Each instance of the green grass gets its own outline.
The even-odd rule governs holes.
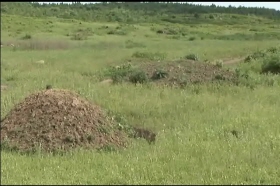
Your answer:
[[[280,184],[279,162],[280,156],[279,116],[280,104],[279,94],[280,88],[280,80],[279,75],[260,75],[250,70],[255,63],[238,65],[231,68],[248,69],[254,89],[243,86],[226,86],[203,85],[189,86],[184,89],[161,88],[150,85],[140,85],[122,84],[107,86],[99,84],[98,72],[110,65],[122,64],[128,59],[133,59],[132,55],[137,52],[144,52],[153,53],[160,52],[166,54],[166,60],[175,60],[190,54],[197,54],[200,60],[208,60],[212,61],[232,57],[245,56],[254,51],[278,45],[279,41],[270,39],[259,41],[238,39],[234,40],[220,40],[210,39],[189,41],[189,36],[173,39],[163,35],[158,35],[150,29],[152,24],[135,25],[138,29],[129,31],[127,35],[109,35],[103,30],[83,41],[72,40],[66,35],[66,30],[81,21],[68,22],[52,19],[55,26],[53,32],[48,32],[44,29],[23,31],[14,39],[8,34],[16,34],[18,23],[5,21],[9,16],[3,16],[1,21],[12,29],[1,26],[1,41],[5,43],[35,42],[32,50],[23,44],[24,48],[15,49],[7,46],[1,47],[1,84],[8,85],[8,90],[1,92],[1,119],[5,116],[14,105],[36,90],[44,89],[47,84],[51,84],[55,88],[63,88],[73,90],[104,108],[124,116],[130,125],[140,125],[154,130],[158,133],[156,145],[149,145],[143,140],[133,140],[132,146],[125,150],[113,152],[79,151],[60,156],[40,154],[30,155],[21,155],[15,152],[1,151],[2,160],[1,175],[2,184]],[[12,18],[22,23],[27,19],[28,28],[34,28],[44,26],[48,19],[23,18],[15,16]],[[200,31],[206,31],[209,26],[212,34],[219,34],[223,26],[200,24]],[[105,23],[83,23],[81,25],[91,26],[95,31],[106,24],[115,28],[119,24]],[[240,33],[251,28],[250,26],[240,28],[231,24],[234,33]],[[126,48],[126,44],[129,39],[137,44],[133,47]],[[29,33],[33,38],[23,41],[19,38]],[[232,135],[231,130],[239,131],[239,139]],[[179,25],[195,32],[197,28],[192,28],[187,25]],[[266,28],[265,24],[254,26],[259,29]],[[272,85],[265,83],[271,79],[276,83]],[[45,60],[45,64],[35,64],[39,60]],[[57,43],[63,43],[65,47],[59,48]],[[43,46],[48,46],[49,50],[43,50]]]

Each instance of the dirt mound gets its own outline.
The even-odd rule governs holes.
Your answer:
[[[203,62],[184,60],[183,61],[167,62],[161,62],[145,63],[141,64],[141,68],[147,73],[149,77],[153,77],[157,73],[168,74],[163,78],[159,78],[154,81],[160,84],[183,85],[191,83],[192,84],[201,83],[222,81],[231,82],[237,82],[237,77],[235,73],[212,64],[208,64]]]
[[[50,152],[57,151],[66,151],[75,148],[86,148],[86,149],[110,147],[124,147],[127,143],[127,138],[125,133],[117,129],[115,122],[110,119],[100,107],[92,104],[84,99],[80,98],[78,94],[66,90],[50,89],[38,92],[26,97],[24,101],[16,105],[1,122],[1,142],[9,147],[23,152],[36,150],[39,146],[44,151]]]

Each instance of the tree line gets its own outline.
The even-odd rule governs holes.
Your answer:
[[[40,17],[55,17],[69,19],[77,19],[87,21],[115,21],[131,23],[136,22],[154,22],[160,19],[163,19],[167,17],[171,17],[176,18],[176,15],[185,16],[194,15],[195,18],[199,18],[201,14],[214,14],[218,13],[229,14],[254,15],[276,20],[280,20],[280,11],[273,9],[253,7],[231,7],[233,6],[223,7],[214,5],[208,6],[183,3],[175,3],[143,2],[110,2],[82,4],[78,2],[74,2],[70,4],[66,3],[60,3],[56,4],[54,3],[46,4],[35,2],[1,2],[1,14],[9,14],[25,16]]]

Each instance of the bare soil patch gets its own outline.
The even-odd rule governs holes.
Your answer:
[[[240,57],[242,58],[227,59],[223,60],[223,63],[227,65],[239,63],[244,61],[245,59],[245,57]]]
[[[1,91],[7,90],[8,86],[6,85],[1,85]]]
[[[39,148],[46,152],[65,151],[76,148],[97,149],[105,147],[125,147],[127,144],[127,135],[123,131],[119,130],[115,122],[99,107],[82,98],[77,94],[67,90],[49,89],[34,93],[27,97],[21,102],[16,105],[6,116],[1,122],[1,147],[4,146],[23,152],[35,151]]]

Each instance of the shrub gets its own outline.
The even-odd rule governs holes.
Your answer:
[[[265,73],[280,74],[280,55],[274,55],[264,60],[262,67],[262,71],[260,72]]]
[[[209,15],[210,20],[211,19],[214,19],[215,18],[214,15],[210,14],[212,15]]]
[[[193,41],[197,38],[193,36],[189,38],[189,41]]]
[[[254,31],[255,32],[259,31],[259,30],[255,28],[252,28],[248,30],[250,31]]]
[[[145,48],[145,45],[141,43],[135,42],[131,40],[127,40],[125,43],[125,47],[128,48]]]
[[[124,65],[109,68],[109,69],[105,75],[106,75],[110,76],[114,83],[118,83],[123,81],[133,70],[133,69],[131,65],[132,64],[122,64]]]
[[[198,61],[199,59],[197,55],[195,54],[187,54],[189,55],[185,56],[186,59],[191,60]]]
[[[244,61],[245,62],[249,62],[253,60],[256,60],[262,58],[266,56],[266,52],[264,51],[258,51],[256,52],[255,52],[251,55],[247,56]]]
[[[92,28],[87,28],[83,29],[77,29],[74,34],[73,33],[71,39],[74,40],[85,40],[89,37],[87,36],[92,36],[94,32],[93,32]]]
[[[129,80],[129,81],[136,84],[137,83],[142,83],[140,84],[148,82],[148,78],[147,74],[143,71],[141,70],[139,70],[134,72],[130,75]]]
[[[195,12],[194,17],[198,19],[199,17],[200,19],[200,14],[196,13]]]
[[[74,34],[73,34],[71,38],[73,40],[86,40],[87,39],[87,35],[78,33]]]
[[[123,30],[118,29],[116,30],[111,30],[106,33],[109,35],[127,35],[128,33],[127,32]]]
[[[29,34],[27,34],[20,39],[25,40],[27,40],[32,38],[33,37]]]
[[[267,49],[267,52],[271,53],[275,53],[279,52],[279,48],[275,47],[270,47],[272,48]]]
[[[152,78],[154,80],[156,80],[166,78],[168,76],[168,72],[167,72],[163,70],[157,70],[153,73]]]
[[[159,34],[164,34],[164,31],[162,30],[157,30],[156,33]]]
[[[132,54],[132,57],[137,58],[147,59],[154,60],[164,60],[166,58],[166,54],[164,53],[157,52],[153,53],[149,52],[136,52]]]
[[[220,68],[222,68],[224,63],[223,62],[222,60],[218,60],[214,62],[214,65]]]

